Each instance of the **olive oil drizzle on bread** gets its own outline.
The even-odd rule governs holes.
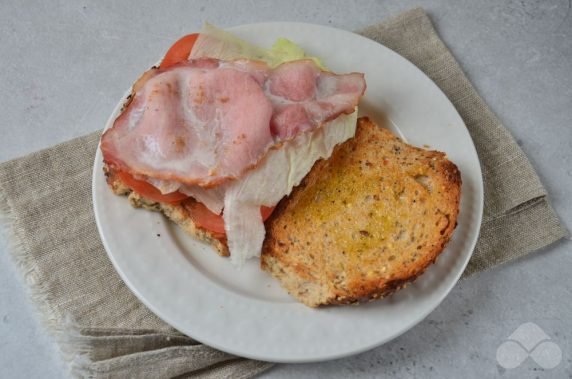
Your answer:
[[[276,277],[292,295],[309,306],[358,302],[385,296],[417,277],[433,262],[449,240],[454,230],[459,209],[461,180],[459,169],[440,152],[426,150],[407,145],[386,129],[382,129],[365,117],[358,120],[356,137],[337,147],[330,159],[317,162],[312,170],[290,196],[281,202],[267,223],[267,235],[261,260],[262,267]]]

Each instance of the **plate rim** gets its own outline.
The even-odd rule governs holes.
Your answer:
[[[414,321],[399,331],[377,342],[365,345],[359,348],[325,356],[316,356],[304,358],[292,359],[287,358],[283,359],[272,357],[271,362],[288,363],[305,363],[331,360],[345,357],[361,353],[382,345],[398,337],[411,329],[423,320],[441,304],[458,282],[474,252],[479,236],[478,230],[467,249],[471,251],[465,257],[460,269],[455,273],[454,278],[439,295],[437,300],[423,312],[418,313]],[[140,292],[121,268],[111,251],[109,242],[102,231],[101,219],[98,213],[101,205],[97,199],[96,188],[96,183],[101,180],[101,158],[100,142],[95,155],[92,176],[92,199],[96,223],[103,246],[114,268],[126,285],[145,306],[166,323],[180,330],[175,323],[168,321],[164,313],[153,304]],[[351,34],[369,44],[375,44],[376,47],[384,49],[404,60],[429,81],[434,88],[439,92],[462,122],[462,126],[466,129],[466,124],[451,101],[433,80],[427,76],[424,72],[406,58],[382,44],[363,36],[346,30],[324,25],[303,22],[271,21],[237,25],[225,29],[230,31],[244,28],[271,27],[276,25],[318,28]],[[482,169],[474,143],[467,129],[467,134],[474,154],[477,158],[475,167],[480,175],[477,188],[479,197],[477,220],[475,228],[481,229],[484,207],[484,186],[482,174]],[[225,346],[208,341],[204,341],[189,334],[193,338],[200,342],[217,349],[246,358],[269,361],[268,357],[234,350]],[[111,125],[126,98],[132,92],[130,87],[121,98],[105,123],[106,128]]]

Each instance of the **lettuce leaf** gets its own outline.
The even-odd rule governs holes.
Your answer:
[[[306,56],[304,50],[293,42],[285,38],[278,38],[271,48],[270,53],[273,57],[275,65],[278,65],[286,62],[304,59],[311,59],[321,70],[327,71],[327,68],[323,64],[319,58],[315,57],[310,57]]]
[[[306,56],[304,50],[293,42],[284,38],[279,38],[270,49],[265,49],[251,44],[222,29],[216,27],[206,22],[199,36],[194,45],[189,58],[193,59],[205,57],[209,57],[224,60],[232,60],[241,59],[260,60],[266,62],[269,66],[274,67],[286,62],[303,59],[311,59],[323,70],[327,70],[318,58]]]

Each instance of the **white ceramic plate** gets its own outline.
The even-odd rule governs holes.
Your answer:
[[[470,258],[478,236],[483,206],[483,186],[479,162],[474,146],[463,122],[453,106],[437,86],[410,62],[378,43],[349,32],[312,24],[274,22],[239,26],[230,30],[246,40],[267,48],[279,37],[286,37],[301,45],[308,53],[322,58],[333,71],[342,72],[358,71],[366,74],[367,90],[359,111],[382,123],[384,113],[389,121],[387,126],[411,143],[418,146],[426,145],[445,152],[460,169],[463,181],[461,207],[457,228],[451,241],[436,263],[411,286],[384,300],[359,306],[311,309],[295,301],[267,274],[260,270],[258,259],[249,260],[241,272],[232,267],[228,259],[218,257],[208,246],[189,237],[159,214],[132,208],[124,198],[113,195],[106,185],[102,170],[102,157],[99,149],[96,156],[93,178],[93,195],[95,215],[102,240],[112,262],[124,281],[140,300],[165,321],[184,333],[215,348],[244,357],[279,362],[305,362],[326,360],[355,354],[385,343],[413,327],[435,309],[456,283]],[[106,126],[111,126],[124,100],[120,100]]]

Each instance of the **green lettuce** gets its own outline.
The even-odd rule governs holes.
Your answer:
[[[315,57],[311,57],[307,56],[302,48],[293,42],[285,38],[278,38],[271,48],[270,53],[274,60],[274,65],[278,65],[282,63],[296,60],[307,59],[311,59],[319,67],[323,70],[327,70],[319,58]]]
[[[286,62],[303,59],[311,59],[323,70],[327,70],[318,57],[307,56],[302,48],[293,42],[285,38],[278,38],[270,49],[265,49],[251,44],[237,37],[231,33],[207,23],[206,22],[192,50],[190,58],[194,58],[209,57],[224,60],[246,59],[263,61],[273,68]]]

